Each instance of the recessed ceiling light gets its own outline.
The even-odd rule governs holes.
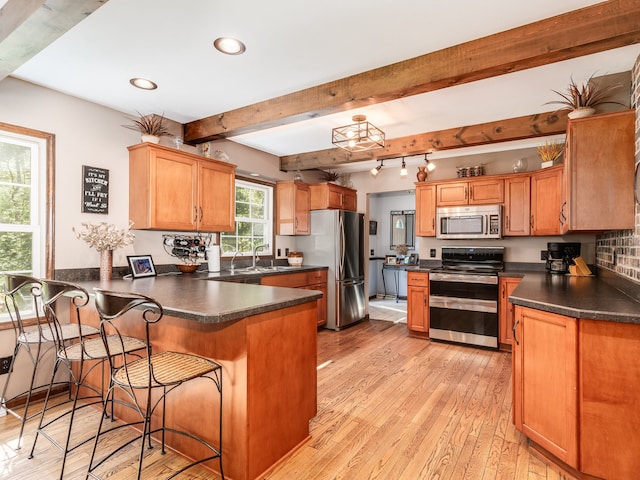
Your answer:
[[[138,77],[130,79],[130,84],[138,88],[146,90],[153,90],[157,89],[157,84],[147,79],[141,78],[136,78]]]
[[[240,41],[236,39],[229,37],[220,37],[215,40],[213,44],[216,49],[221,52],[230,55],[238,55],[244,53],[246,49],[245,45]]]

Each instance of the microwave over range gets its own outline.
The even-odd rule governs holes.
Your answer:
[[[492,239],[501,238],[502,216],[502,205],[479,205],[477,206],[443,207],[437,208],[436,215],[436,237],[443,239]]]

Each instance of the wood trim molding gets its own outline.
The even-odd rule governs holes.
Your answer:
[[[640,42],[640,11],[637,0],[610,0],[604,2],[407,60],[274,98],[184,124],[184,141],[193,144],[292,123],[360,107],[384,102],[544,65],[629,45]]]

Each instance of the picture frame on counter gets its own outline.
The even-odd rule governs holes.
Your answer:
[[[394,255],[386,255],[385,258],[385,263],[388,265],[397,265],[397,257]]]
[[[151,255],[139,255],[135,256],[126,256],[130,267],[132,277],[136,278],[154,276],[156,275],[156,270]]]

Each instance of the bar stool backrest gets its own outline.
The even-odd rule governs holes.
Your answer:
[[[133,383],[130,374],[129,366],[130,362],[140,360],[129,355],[115,352],[111,350],[109,344],[106,340],[109,335],[116,335],[120,344],[120,352],[124,351],[125,337],[131,334],[146,341],[146,354],[148,369],[149,389],[154,384],[153,372],[150,360],[151,352],[150,325],[159,322],[163,315],[162,306],[153,298],[140,294],[135,293],[111,291],[95,288],[95,305],[100,317],[100,333],[105,343],[112,372],[118,368],[125,368],[127,380],[129,384]],[[135,309],[139,316],[128,316],[128,318],[134,317],[135,325],[127,320],[127,331],[122,334],[120,322],[124,322],[123,316],[128,312]],[[142,326],[144,330],[144,337],[140,331]]]
[[[72,318],[69,320],[78,327],[77,334],[72,337],[80,341],[84,341],[84,336],[80,315],[81,308],[87,305],[89,301],[89,293],[82,287],[73,283],[42,279],[41,282],[41,293],[43,309],[45,318],[53,333],[53,338],[59,351],[65,350],[69,345],[63,330],[63,323],[59,320],[56,308],[57,301],[64,297],[68,298],[72,306],[71,311]]]
[[[43,337],[43,330],[50,330],[42,315],[41,298],[41,284],[39,279],[29,276],[9,274],[4,275],[2,292],[4,299],[5,307],[12,323],[16,337],[20,337],[26,340],[28,338],[34,341],[41,341]],[[32,335],[27,337],[25,320],[29,319],[33,316],[35,318],[39,333],[39,339]]]

